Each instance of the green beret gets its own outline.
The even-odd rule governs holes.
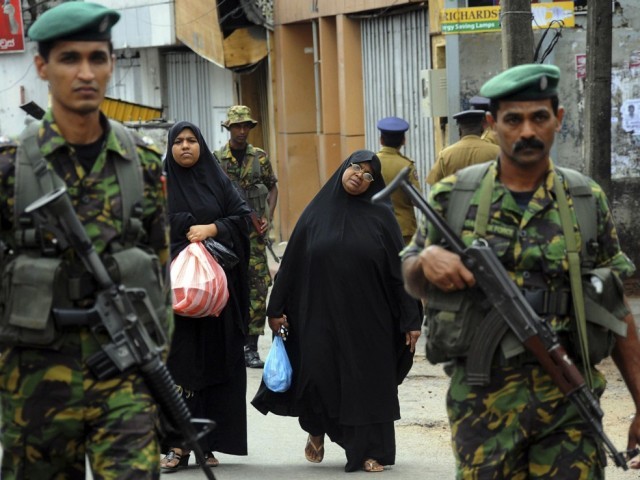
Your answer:
[[[549,98],[557,95],[557,87],[560,76],[560,69],[554,65],[532,64],[526,64],[513,67],[506,70],[486,82],[480,89],[480,95],[495,100],[503,99],[516,100],[535,100]]]
[[[85,41],[106,41],[111,39],[111,28],[120,19],[120,14],[116,11],[98,4],[79,1],[70,1],[58,5],[48,10],[38,17],[29,29],[28,35],[31,40],[39,42],[48,42],[58,40]]]

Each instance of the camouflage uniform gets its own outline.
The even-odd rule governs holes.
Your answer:
[[[250,234],[250,260],[249,267],[250,301],[249,324],[248,335],[263,335],[266,319],[266,301],[268,290],[272,283],[268,265],[266,246],[264,238],[253,228]],[[235,182],[246,192],[254,183],[263,183],[270,192],[277,182],[271,163],[265,151],[247,143],[245,158],[241,168],[237,161],[232,155],[229,143],[215,154],[225,168],[230,179]],[[252,171],[255,156],[259,158],[260,174],[257,180]]]
[[[55,349],[19,347],[7,347],[0,358],[0,393],[2,417],[1,441],[4,452],[0,477],[7,479],[85,478],[85,453],[89,455],[96,479],[138,479],[159,477],[159,447],[156,431],[158,423],[156,407],[139,373],[125,373],[108,380],[97,380],[87,368],[86,359],[101,348],[87,327],[76,327],[62,332],[62,347]],[[64,180],[76,211],[98,255],[108,250],[109,242],[118,238],[122,229],[120,188],[115,175],[114,158],[125,151],[101,113],[101,123],[106,132],[106,141],[90,172],[85,172],[75,155],[74,148],[67,144],[49,110],[44,117],[38,140],[40,148],[50,167]],[[160,153],[136,136],[137,152],[143,172],[144,183],[143,214],[144,244],[156,252],[164,262],[168,257],[165,199],[162,190]],[[0,239],[9,246],[13,246],[14,170],[17,143],[10,142],[0,146]]]
[[[419,191],[421,190],[416,171],[414,162],[407,157],[401,154],[397,148],[387,146],[383,146],[380,151],[376,154],[381,161],[382,169],[382,175],[386,184],[393,180],[402,169],[408,166],[410,169],[409,178],[411,182]],[[391,195],[391,199],[395,215],[401,228],[402,234],[405,244],[409,242],[416,230],[417,224],[413,204],[409,196],[401,189],[397,189]]]
[[[470,386],[464,382],[464,363],[459,362],[454,365],[447,400],[447,406],[458,469],[457,479],[516,479],[539,478],[588,479],[604,478],[603,468],[596,444],[573,404],[566,399],[545,371],[526,353],[509,360],[496,359],[492,365],[490,385],[484,387]],[[553,291],[568,287],[568,267],[565,257],[565,242],[553,191],[554,169],[552,163],[545,180],[533,195],[526,210],[522,211],[511,194],[496,177],[486,238],[519,288],[540,288],[540,281]],[[606,198],[601,188],[590,180],[598,211],[596,265],[610,267],[624,278],[634,272],[634,266],[621,250]],[[440,214],[446,212],[449,196],[458,176],[453,175],[433,186],[429,201]],[[475,238],[473,232],[479,196],[477,190],[471,201],[462,232],[463,243],[470,245]],[[418,251],[438,237],[436,231],[427,232],[424,219],[404,255]],[[576,350],[567,340],[571,317],[549,316],[548,320],[570,354]],[[604,376],[593,367],[594,389],[599,396],[605,388]],[[487,174],[497,176],[497,165],[494,161]]]

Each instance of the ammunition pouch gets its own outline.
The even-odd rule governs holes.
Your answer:
[[[71,303],[68,299],[68,279],[66,266],[63,260],[59,258],[40,257],[39,252],[18,254],[3,266],[0,288],[0,345],[56,348],[61,340],[51,313],[53,307],[70,307]]]
[[[269,191],[265,184],[257,183],[246,189],[246,197],[249,207],[257,213],[261,217],[268,216],[269,214],[267,200]]]
[[[140,320],[150,333],[157,331],[157,326],[149,312],[147,301],[150,303],[164,333],[168,335],[172,329],[172,316],[168,313],[171,304],[168,300],[169,289],[164,286],[163,268],[157,256],[137,247],[133,247],[115,253],[104,258],[105,265],[114,283],[124,285],[127,291],[136,290],[143,293],[133,295],[129,292],[130,299]],[[159,338],[153,338],[159,346],[163,343]]]
[[[62,332],[69,326],[80,326],[83,322],[64,322],[60,326],[52,311],[74,311],[82,302],[91,304],[96,292],[96,283],[86,271],[78,276],[69,274],[68,262],[58,257],[44,257],[37,251],[20,254],[11,259],[3,266],[0,284],[0,345],[58,348],[62,341]],[[168,311],[168,290],[164,288],[163,269],[157,257],[135,246],[110,255],[105,260],[109,273],[115,282],[126,285],[129,297],[141,321],[150,332],[157,332],[157,326],[149,310],[154,312],[165,335],[170,331],[171,318]],[[161,335],[153,335],[159,346],[163,343]]]
[[[622,282],[616,273],[609,268],[599,268],[583,272],[583,287],[585,306],[589,359],[590,365],[596,365],[611,354],[616,342],[616,336],[627,337],[627,324],[622,320],[630,312],[624,302],[624,290]],[[573,345],[579,345],[579,337],[577,327],[577,322],[573,321],[570,332]],[[575,359],[582,360],[579,348],[575,348],[573,354]]]
[[[425,313],[426,341],[426,358],[433,364],[439,363],[467,356],[471,344],[489,308],[481,292],[475,289],[445,293],[431,286]]]

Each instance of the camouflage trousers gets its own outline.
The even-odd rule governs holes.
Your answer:
[[[251,232],[250,241],[250,258],[248,275],[249,279],[250,295],[250,302],[248,335],[264,335],[266,320],[266,305],[269,287],[271,286],[272,282],[268,264],[266,246],[263,240],[258,236],[256,232]]]
[[[92,348],[87,349],[88,331],[68,336],[76,339],[67,343],[59,351],[44,349],[11,348],[3,351],[0,361],[0,405],[2,416],[0,433],[3,455],[0,477],[4,480],[44,480],[48,479],[85,480],[85,454],[89,459],[95,480],[158,479],[160,475],[160,449],[156,432],[158,425],[156,406],[140,376],[136,374],[124,374],[108,380],[99,381],[88,371],[84,361]]]
[[[454,369],[447,397],[447,406],[457,467],[457,479],[472,480],[498,480],[555,479],[572,480],[603,479],[606,460],[602,458],[602,452],[574,405],[560,392],[551,379],[539,366],[531,364],[518,367],[493,367],[490,385],[485,387],[469,386],[464,381],[464,366],[458,365]],[[604,391],[605,381],[604,376],[594,369],[594,383],[599,396]]]

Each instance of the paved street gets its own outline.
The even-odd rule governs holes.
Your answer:
[[[421,337],[414,365],[406,380],[400,387],[401,419],[396,425],[397,463],[381,474],[385,480],[418,478],[449,480],[454,478],[454,463],[449,441],[449,430],[445,412],[444,399],[448,382],[440,367],[429,365],[424,356],[424,338]],[[217,480],[322,479],[332,479],[346,475],[343,469],[345,462],[344,452],[340,447],[327,441],[324,461],[320,464],[313,464],[306,461],[303,451],[307,436],[299,426],[296,419],[271,415],[264,416],[248,403],[249,456],[243,457],[215,454],[222,464],[213,470]],[[626,431],[633,407],[625,387],[611,363],[604,362],[603,369],[609,378],[609,388],[603,400],[605,430],[618,448],[623,450],[626,440]],[[192,456],[189,468],[161,475],[163,479],[172,480],[203,479],[204,475],[196,466]],[[248,385],[247,402],[251,400],[259,384],[262,370],[248,369]],[[637,472],[625,471],[612,467],[607,467],[607,480],[624,480],[638,477]],[[264,336],[259,342],[261,357],[265,358],[269,348],[269,336]],[[636,320],[640,320],[640,297],[631,298],[632,307]],[[344,478],[369,478],[371,473],[355,472]]]
[[[385,479],[432,478],[450,479],[454,478],[452,454],[448,446],[449,434],[441,392],[446,389],[446,379],[440,372],[440,368],[429,365],[423,355],[419,355],[409,376],[400,387],[401,408],[402,418],[396,425],[397,457],[395,466],[390,467],[383,474]],[[321,464],[313,464],[306,461],[303,451],[307,437],[298,424],[297,419],[272,415],[264,416],[248,404],[249,455],[244,457],[216,454],[222,464],[213,470],[217,479],[265,480],[270,479],[331,479],[345,475],[344,466],[346,462],[343,449],[327,441],[325,445],[325,458]],[[204,478],[203,474],[196,466],[192,455],[189,468],[174,472],[163,474],[162,478],[176,480]],[[259,384],[262,370],[248,369],[248,387],[247,402],[251,400]],[[268,337],[260,340],[261,356],[266,356],[269,345]],[[353,472],[347,478],[367,478],[372,474],[364,472]]]

